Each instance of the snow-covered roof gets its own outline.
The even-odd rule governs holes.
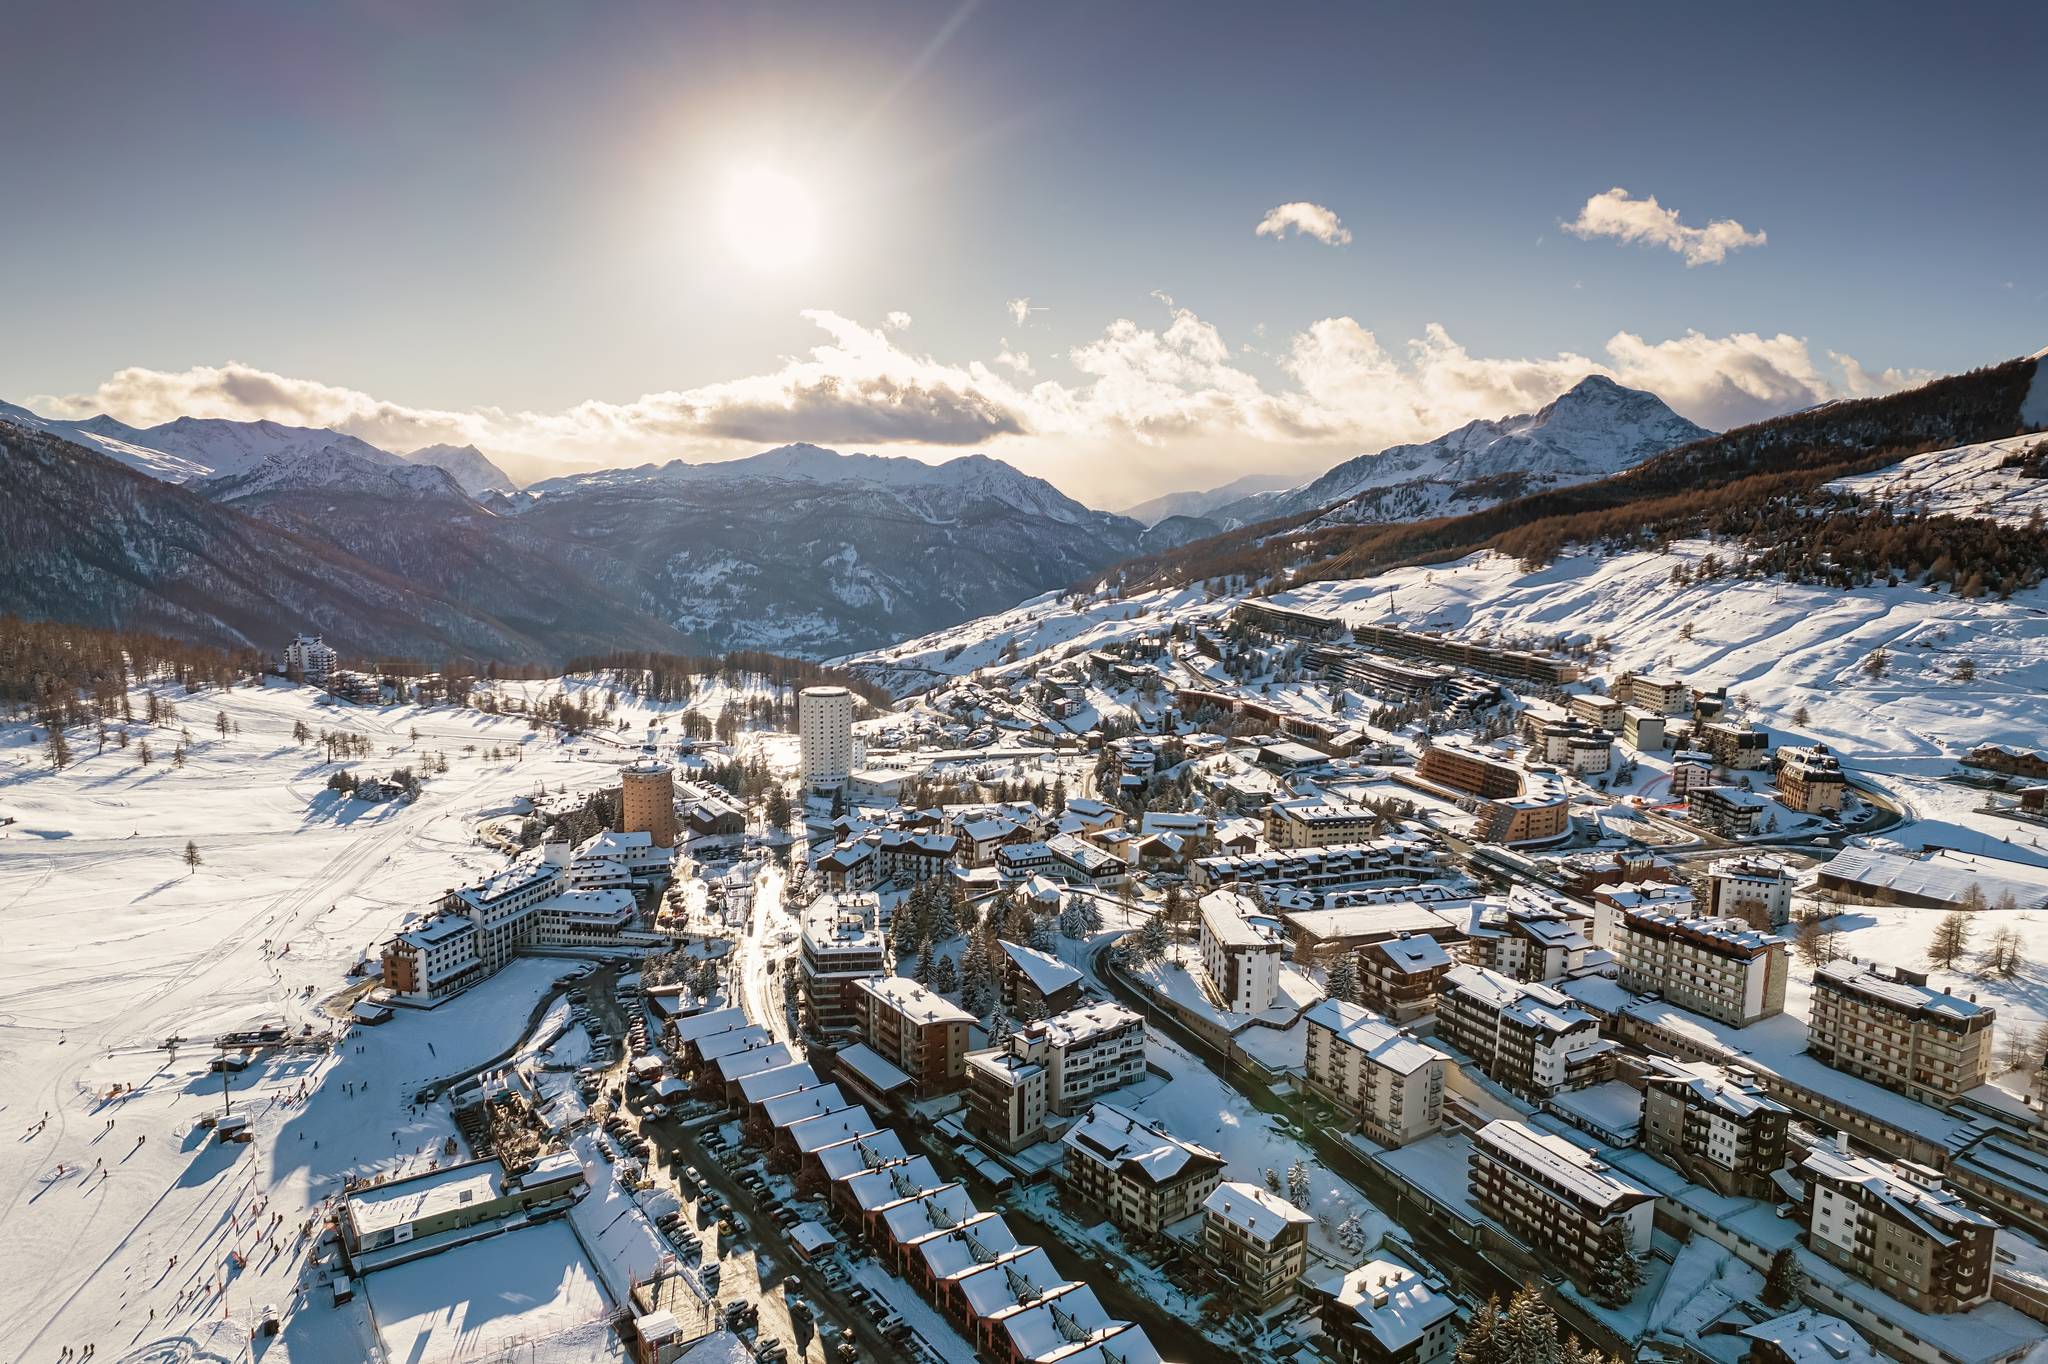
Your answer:
[[[847,1193],[863,1212],[874,1211],[921,1195],[949,1183],[938,1173],[927,1156],[917,1155],[906,1160],[862,1171],[844,1181]]]
[[[1539,1131],[1519,1121],[1503,1119],[1489,1122],[1473,1136],[1474,1151],[1498,1154],[1527,1171],[1531,1171],[1555,1190],[1569,1195],[1598,1210],[1655,1199],[1656,1191],[1610,1168],[1594,1152],[1560,1134]]]
[[[700,1058],[707,1063],[734,1054],[771,1045],[772,1040],[766,1028],[756,1024],[748,1024],[701,1036],[696,1042]]]
[[[346,1211],[359,1239],[367,1239],[375,1232],[409,1224],[467,1206],[491,1202],[502,1195],[506,1179],[502,1162],[486,1158],[356,1190],[345,1198]]]
[[[954,1182],[926,1190],[889,1208],[880,1215],[891,1239],[900,1245],[936,1231],[942,1231],[977,1214],[978,1210],[961,1184]]]
[[[1448,967],[1451,961],[1449,954],[1435,938],[1425,934],[1404,934],[1371,945],[1372,949],[1384,954],[1393,966],[1407,972],[1421,972],[1440,967]]]
[[[899,1136],[891,1128],[844,1138],[838,1143],[815,1148],[825,1179],[836,1182],[864,1170],[905,1158],[908,1153]],[[848,1108],[858,1107],[849,1103]]]
[[[1881,973],[1873,967],[1853,961],[1838,960],[1821,965],[1815,972],[1815,983],[1885,1005],[1900,1011],[1936,1015],[1957,1020],[1977,1018],[1993,1011],[1972,1001],[1915,981]]]
[[[1500,973],[1476,966],[1464,965],[1450,969],[1442,979],[1445,993],[1455,991],[1478,999],[1508,1018],[1553,1032],[1565,1032],[1584,1025],[1597,1025],[1597,1019],[1558,990],[1536,982],[1522,982]]]
[[[730,1083],[767,1071],[789,1066],[795,1058],[788,1048],[779,1042],[771,1045],[751,1050],[732,1053],[720,1058],[713,1066],[723,1082]]]
[[[963,1301],[974,1319],[986,1318],[1004,1309],[1036,1301],[1049,1290],[1071,1281],[1057,1269],[1040,1246],[1013,1248],[959,1276],[955,1281]]]
[[[1273,934],[1252,921],[1251,915],[1262,914],[1262,908],[1255,899],[1236,890],[1222,889],[1203,896],[1198,906],[1203,932],[1224,950],[1279,950],[1280,942]]]
[[[1456,1306],[1439,1288],[1408,1267],[1389,1260],[1374,1259],[1320,1284],[1321,1291],[1340,1305],[1350,1308],[1391,1358],[1420,1340],[1430,1328],[1454,1318]]]
[[[885,1096],[897,1089],[914,1083],[912,1077],[864,1042],[849,1045],[836,1053],[835,1062],[866,1083],[876,1094]]]
[[[975,1016],[917,981],[899,976],[862,978],[855,982],[858,989],[882,1002],[911,1021],[922,1023],[972,1023]]]
[[[1974,885],[1991,904],[2010,892],[2020,908],[2030,910],[2048,908],[2048,886],[2027,877],[2016,864],[1934,856],[1921,859],[1872,849],[1844,848],[1820,870],[1820,874],[1879,889],[1956,904],[1965,903]]]
[[[1079,969],[1050,954],[1000,938],[999,944],[1010,960],[1026,977],[1041,994],[1049,995],[1069,987],[1084,977]]]
[[[1860,1334],[1840,1319],[1814,1309],[1807,1308],[1749,1327],[1740,1333],[1745,1337],[1773,1345],[1785,1355],[1789,1364],[1877,1364],[1881,1357]]]
[[[1117,1168],[1121,1174],[1158,1185],[1180,1178],[1192,1166],[1210,1166],[1220,1170],[1225,1162],[1219,1153],[1175,1137],[1160,1127],[1146,1122],[1130,1111],[1106,1102],[1097,1102],[1060,1140],[1070,1154]]]
[[[1107,1002],[1097,1002],[1066,1011],[1028,1025],[1026,1030],[1042,1029],[1054,1045],[1071,1048],[1102,1036],[1141,1023],[1139,1015],[1123,1005]]]
[[[1341,1042],[1362,1052],[1374,1063],[1404,1075],[1445,1059],[1443,1054],[1383,1017],[1358,1005],[1333,998],[1323,998],[1303,1014],[1308,1023],[1326,1028]]]
[[[772,1097],[764,1104],[763,1111],[771,1128],[781,1129],[798,1121],[847,1108],[852,1103],[835,1084],[822,1084]]]
[[[804,1090],[819,1085],[819,1077],[808,1063],[797,1062],[792,1064],[772,1068],[749,1075],[740,1080],[740,1091],[743,1102],[751,1104]]]
[[[788,1131],[799,1152],[807,1154],[838,1143],[871,1136],[880,1130],[865,1106],[852,1105],[837,1112],[806,1119],[792,1124]]]
[[[1974,1228],[1995,1228],[1998,1224],[1962,1201],[1958,1195],[1941,1185],[1938,1175],[1913,1166],[1853,1155],[1839,1146],[1816,1145],[1799,1167],[1813,1177],[1838,1184],[1859,1186],[1877,1198],[1896,1218],[1942,1244],[1955,1244],[1959,1233]]]
[[[943,1280],[972,1270],[975,1266],[987,1263],[1007,1252],[1017,1250],[1020,1245],[1014,1233],[997,1213],[982,1213],[961,1223],[942,1236],[923,1239],[918,1246],[918,1253],[934,1280]]]
[[[744,1009],[736,1006],[710,1010],[676,1020],[674,1027],[678,1039],[683,1042],[692,1042],[748,1026]]]
[[[1245,1182],[1231,1181],[1220,1184],[1203,1203],[1205,1213],[1244,1230],[1258,1241],[1270,1243],[1290,1226],[1305,1226],[1314,1219],[1306,1212],[1262,1187]]]
[[[1790,1112],[1784,1106],[1773,1099],[1752,1079],[1707,1062],[1682,1062],[1650,1055],[1644,1059],[1649,1069],[1645,1083],[1680,1086],[1689,1091],[1696,1101],[1718,1109],[1731,1119],[1745,1121],[1759,1112]]]

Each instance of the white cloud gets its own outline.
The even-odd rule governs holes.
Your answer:
[[[907,330],[912,324],[912,317],[906,311],[894,310],[886,314],[884,318],[884,327],[891,331],[900,331]]]
[[[1730,251],[1767,243],[1765,231],[1751,232],[1732,219],[1713,220],[1704,228],[1686,226],[1680,221],[1678,211],[1662,207],[1654,196],[1636,199],[1620,186],[1590,197],[1576,219],[1563,225],[1565,229],[1584,239],[1603,237],[1658,246],[1682,255],[1688,267],[1722,263]]]
[[[1018,326],[1026,325],[1031,315],[1044,309],[1033,305],[1029,297],[1016,297],[1008,300],[1005,306],[1007,312]]]
[[[1335,246],[1348,245],[1354,239],[1351,231],[1343,225],[1337,214],[1325,206],[1303,201],[1297,201],[1280,205],[1269,210],[1255,228],[1255,235],[1282,238],[1291,228],[1297,235],[1311,237],[1327,245]]]
[[[1591,372],[1656,392],[1685,416],[1719,429],[1834,398],[1884,392],[1921,381],[1926,375],[1864,365],[1790,335],[1686,333],[1658,341],[1618,331],[1593,356],[1569,351],[1524,358],[1476,355],[1435,323],[1415,339],[1389,345],[1348,315],[1322,319],[1272,344],[1280,376],[1251,370],[1218,328],[1186,307],[1172,306],[1153,324],[1122,317],[1063,355],[1079,376],[1074,382],[1036,378],[1030,356],[1002,342],[989,362],[948,360],[906,349],[900,333],[821,310],[801,314],[824,334],[819,344],[767,371],[619,402],[590,401],[559,411],[417,409],[359,391],[234,363],[176,371],[123,369],[86,394],[30,397],[28,406],[54,416],[83,416],[102,411],[141,426],[189,414],[331,427],[400,451],[444,440],[566,469],[677,458],[719,459],[794,440],[916,454],[984,447],[1103,505],[1172,487],[1224,481],[1253,469],[1308,474],[1361,451],[1431,438],[1477,418],[1533,411]]]

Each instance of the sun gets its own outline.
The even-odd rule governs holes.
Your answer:
[[[773,166],[751,165],[730,171],[721,187],[720,215],[728,244],[738,257],[757,270],[785,270],[806,262],[815,252],[818,244],[817,215],[812,195],[798,180]]]

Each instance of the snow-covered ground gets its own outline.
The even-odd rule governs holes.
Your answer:
[[[2048,479],[2024,476],[2018,467],[2005,467],[2007,459],[2025,454],[2048,457],[2048,438],[2037,434],[1924,453],[1883,469],[1829,483],[1826,487],[1904,512],[1990,519],[2009,525],[2025,525],[2033,518],[2048,514]]]
[[[415,1089],[511,1049],[562,962],[523,961],[429,1015],[402,1011],[381,1027],[357,1029],[335,1052],[269,1052],[231,1082],[230,1101],[256,1128],[250,1146],[221,1146],[196,1124],[223,1103],[206,1041],[224,1030],[265,1023],[324,1028],[337,1021],[322,1002],[347,984],[346,970],[448,887],[502,864],[502,854],[472,841],[478,820],[507,811],[540,784],[579,790],[615,781],[617,758],[583,760],[517,720],[448,709],[363,709],[319,703],[318,692],[278,684],[174,698],[192,735],[184,767],[171,763],[177,726],[147,732],[156,761],[138,765],[142,725],[127,750],[73,730],[74,766],[53,773],[24,725],[0,727],[0,807],[17,822],[0,830],[0,914],[10,958],[0,982],[0,1106],[16,1137],[0,1158],[0,1336],[29,1358],[96,1340],[103,1355],[142,1348],[224,1314],[243,1324],[266,1301],[288,1311],[278,1359],[351,1360],[367,1356],[367,1313],[326,1307],[324,1290],[300,1298],[300,1226],[345,1175],[423,1165],[453,1131],[442,1109],[410,1110]],[[290,737],[299,723],[368,735],[374,756],[349,765],[366,774],[444,754],[449,766],[415,803],[371,805],[337,800],[319,751]],[[173,1055],[158,1046],[173,1035],[191,1039]],[[202,860],[189,869],[182,855],[190,839]],[[271,1251],[270,1214],[283,1214]]]
[[[456,1247],[370,1275],[366,1282],[389,1359],[421,1364],[500,1358],[527,1344],[556,1346],[564,1334],[587,1338],[595,1349],[582,1355],[589,1359],[626,1358],[626,1352],[606,1322],[607,1299],[567,1223],[552,1222]]]

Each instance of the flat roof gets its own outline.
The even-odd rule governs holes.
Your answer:
[[[349,1215],[359,1237],[366,1238],[372,1233],[414,1223],[423,1219],[501,1198],[505,1183],[504,1166],[494,1158],[457,1165],[358,1190],[345,1197]]]

